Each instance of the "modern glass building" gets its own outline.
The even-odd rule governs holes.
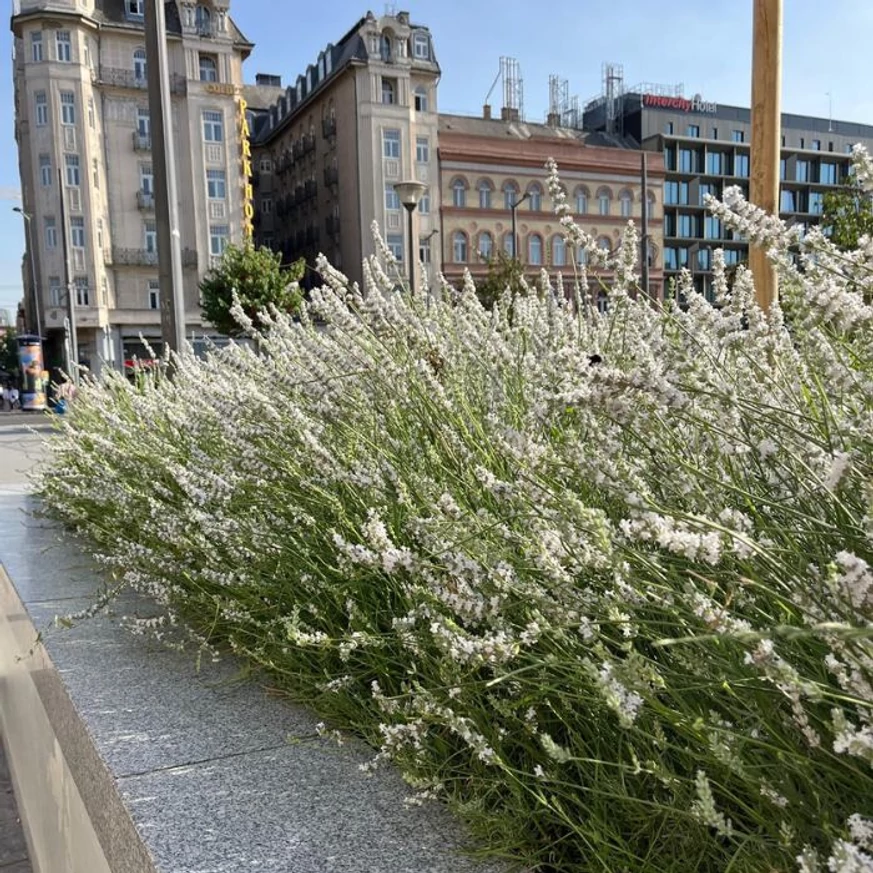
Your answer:
[[[665,288],[683,267],[691,270],[698,291],[711,294],[712,249],[722,247],[729,265],[746,261],[748,248],[744,240],[735,236],[704,208],[705,194],[720,197],[725,187],[737,185],[749,196],[751,117],[748,108],[720,105],[696,95],[690,99],[681,95],[681,89],[654,85],[642,87],[609,100],[604,96],[588,103],[583,116],[584,129],[618,131],[636,140],[643,148],[662,153],[665,161],[664,202],[664,254]],[[812,225],[820,221],[825,193],[845,181],[849,169],[852,146],[859,142],[873,150],[873,126],[813,117],[782,114],[780,216],[790,224]]]

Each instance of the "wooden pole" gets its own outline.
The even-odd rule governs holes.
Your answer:
[[[779,215],[779,180],[781,137],[781,62],[782,40],[782,0],[754,0],[751,117],[752,128],[750,184],[750,201],[773,215]],[[749,261],[755,284],[757,301],[764,311],[768,311],[771,304],[778,296],[776,271],[767,259],[765,250],[757,246],[750,246]]]

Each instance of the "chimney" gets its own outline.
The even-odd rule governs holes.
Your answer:
[[[515,122],[519,121],[519,111],[517,108],[504,106],[501,110],[501,120],[507,122]]]
[[[561,125],[561,118],[559,113],[554,112],[550,112],[547,116],[547,125],[552,128],[559,128]]]
[[[492,108],[490,104],[484,104],[483,109],[483,118],[489,121],[492,117]]]
[[[397,18],[398,22],[402,25],[409,25],[410,21],[410,13],[407,11],[401,11],[397,13]]]
[[[261,73],[256,73],[256,85],[261,86],[270,86],[281,87],[282,83],[281,76],[277,75]]]

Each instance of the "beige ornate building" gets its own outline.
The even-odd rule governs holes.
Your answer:
[[[429,248],[439,220],[437,145],[437,82],[440,74],[429,29],[412,23],[407,12],[378,18],[370,12],[335,44],[328,45],[277,102],[257,120],[255,128],[256,217],[255,240],[282,252],[288,260],[304,256],[311,265],[319,251],[327,255],[333,264],[359,281],[363,257],[375,251],[370,228],[373,219],[378,220],[387,242],[404,264],[408,259],[407,217],[393,189],[394,183],[412,178],[428,186],[415,216],[413,231],[419,253],[429,262]]]
[[[453,115],[439,115],[439,141],[442,211],[442,256],[444,273],[451,282],[460,278],[466,268],[475,276],[487,273],[488,263],[500,251],[513,255],[512,205],[516,203],[517,255],[529,274],[544,269],[572,274],[574,254],[565,241],[545,184],[545,162],[554,157],[576,221],[602,245],[613,251],[628,220],[633,219],[639,227],[641,216],[641,153],[617,138],[544,124],[527,123],[511,117],[500,120]],[[663,158],[649,153],[647,190],[650,278],[650,295],[659,300],[663,281]]]
[[[75,303],[80,360],[97,370],[104,364],[119,367],[134,354],[142,355],[140,334],[159,344],[160,321],[154,202],[142,0],[18,0],[13,11],[15,118],[24,209],[34,247],[36,280],[49,366],[62,364],[67,301],[62,233],[69,243],[69,277]],[[166,3],[169,57],[183,256],[185,305],[189,335],[203,333],[198,282],[229,241],[240,241],[245,191],[240,144],[242,63],[253,48],[229,18],[229,0]],[[59,169],[66,203],[66,226],[62,226]]]

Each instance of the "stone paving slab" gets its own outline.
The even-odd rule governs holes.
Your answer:
[[[101,587],[99,573],[70,538],[45,521],[26,514],[36,506],[26,494],[0,493],[0,557],[57,671],[33,675],[47,713],[56,715],[58,739],[111,867],[118,873],[235,873],[246,870],[275,873],[503,873],[505,865],[472,861],[463,850],[472,846],[459,824],[440,806],[411,807],[403,802],[410,792],[395,771],[387,767],[369,778],[358,769],[373,753],[357,740],[342,747],[315,734],[316,717],[308,710],[271,697],[255,682],[234,682],[238,668],[233,662],[205,663],[196,671],[193,654],[168,651],[131,634],[105,615],[67,629],[51,626],[52,617],[81,610]],[[129,833],[138,833],[146,852],[131,852]]]
[[[2,742],[0,742],[0,873],[32,873],[32,868],[28,858],[28,850],[22,825],[20,821],[9,768]]]

